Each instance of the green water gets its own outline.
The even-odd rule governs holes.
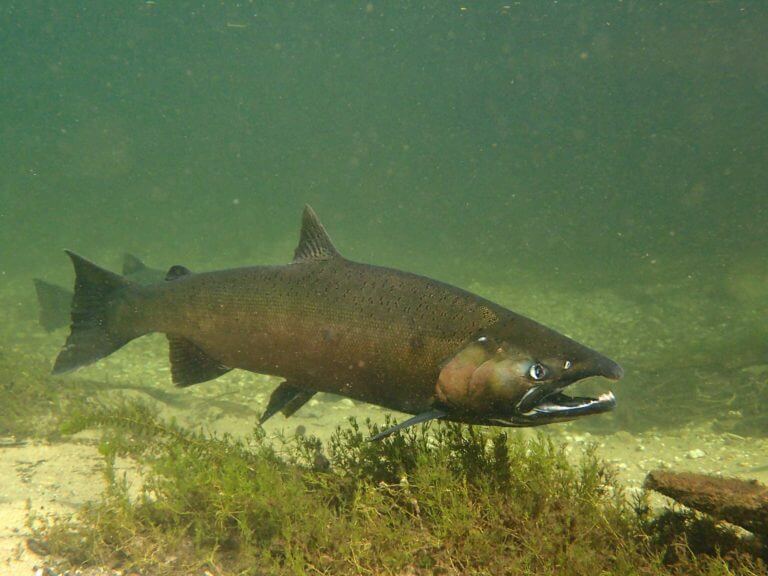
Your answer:
[[[199,269],[288,261],[295,243],[301,206],[311,202],[347,257],[412,270],[465,286],[475,282],[506,305],[537,317],[643,368],[627,375],[626,389],[669,368],[728,366],[724,375],[739,380],[738,365],[768,364],[765,314],[768,307],[767,161],[768,9],[760,2],[671,3],[659,6],[644,2],[564,3],[195,3],[137,2],[68,6],[42,2],[9,2],[3,5],[0,100],[0,260],[5,295],[19,322],[35,318],[31,276],[71,284],[65,246],[112,267],[124,250],[135,252],[160,269],[177,262]],[[603,292],[623,301],[603,315],[594,294]],[[670,339],[662,354],[656,348],[660,336]]]
[[[626,377],[613,387],[620,405],[614,414],[575,424],[575,431],[677,434],[692,427],[757,439],[768,438],[768,154],[768,4],[760,1],[660,2],[633,1],[547,2],[55,2],[6,0],[0,8],[0,255],[0,356],[5,372],[45,374],[67,332],[43,333],[39,327],[32,277],[72,286],[65,247],[116,270],[125,251],[136,253],[157,269],[180,263],[197,270],[289,261],[296,243],[302,206],[312,204],[345,257],[417,272],[462,286],[543,322],[613,357],[625,367]],[[171,392],[163,339],[149,337],[82,373],[62,379],[64,389],[128,382]],[[271,388],[252,375],[237,375],[237,402],[220,405],[220,416],[237,405],[259,412],[248,390],[265,397]]]
[[[739,369],[768,364],[765,315],[768,305],[766,121],[768,117],[767,9],[759,2],[685,3],[657,6],[642,2],[429,4],[221,3],[200,5],[146,2],[71,6],[11,2],[3,7],[0,164],[0,260],[7,308],[19,323],[35,319],[31,276],[71,284],[64,246],[112,267],[126,249],[145,257],[157,268],[180,262],[198,269],[287,261],[296,241],[299,211],[306,201],[314,205],[346,256],[420,272],[475,289],[611,352],[631,368],[622,390],[675,373],[669,387],[691,388],[692,367],[718,374],[713,393],[748,378]]]

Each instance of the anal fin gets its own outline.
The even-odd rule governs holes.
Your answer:
[[[168,335],[169,347],[169,353],[173,383],[180,387],[184,387],[214,379],[230,371],[229,367],[225,366],[210,356],[193,343],[182,337]]]
[[[267,407],[259,420],[261,425],[278,412],[282,412],[286,418],[291,416],[316,394],[315,391],[302,388],[292,384],[288,381],[284,381],[271,394]]]

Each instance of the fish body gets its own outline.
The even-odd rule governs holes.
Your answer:
[[[260,266],[193,274],[182,267],[171,268],[167,281],[140,287],[71,253],[77,275],[72,332],[53,369],[63,373],[107,355],[134,338],[153,331],[168,335],[174,383],[183,386],[211,379],[234,368],[283,377],[285,381],[273,394],[265,418],[280,410],[289,416],[316,392],[328,392],[415,415],[422,420],[433,418],[501,425],[534,425],[613,408],[613,398],[571,400],[561,393],[562,388],[583,377],[599,375],[615,379],[621,377],[621,367],[600,354],[532,320],[460,288],[408,272],[354,262],[340,256],[313,211],[305,209],[300,243],[292,263],[284,266]],[[534,412],[548,401],[554,411],[547,420]]]
[[[340,394],[359,400],[377,399],[375,403],[405,412],[429,408],[433,392],[423,383],[437,381],[441,362],[478,331],[509,315],[504,309],[460,289],[412,274],[336,258],[282,266],[245,268],[188,275],[138,291],[121,302],[114,310],[117,331],[128,333],[161,332],[186,339],[225,366],[283,377],[293,382],[304,383],[313,390]]]

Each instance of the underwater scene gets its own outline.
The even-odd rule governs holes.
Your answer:
[[[423,575],[768,574],[768,34],[768,4],[759,0],[649,1],[187,1],[61,2],[5,0],[0,15],[0,575]]]

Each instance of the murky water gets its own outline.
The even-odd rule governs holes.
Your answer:
[[[404,269],[456,284],[546,324],[619,360],[627,376],[613,387],[619,405],[613,413],[549,428],[577,451],[591,438],[618,464],[630,486],[638,486],[647,470],[660,465],[766,479],[768,431],[768,226],[768,132],[768,7],[760,2],[654,3],[490,3],[130,2],[104,4],[32,3],[12,0],[0,8],[0,276],[1,401],[24,398],[24,410],[0,411],[0,434],[30,446],[54,416],[60,397],[125,395],[151,401],[185,422],[237,434],[250,431],[278,380],[238,371],[188,390],[171,387],[165,338],[148,336],[86,369],[53,380],[46,374],[66,337],[67,328],[46,332],[39,326],[33,277],[71,288],[74,280],[64,247],[118,271],[123,253],[134,253],[159,270],[179,263],[196,270],[289,262],[296,244],[302,206],[312,204],[342,252],[352,259]],[[383,420],[383,409],[321,396],[288,420],[277,415],[266,428],[291,433],[299,426],[324,438],[351,413]],[[22,482],[0,504],[16,511],[30,484]],[[8,468],[34,475],[23,458],[10,454]]]

